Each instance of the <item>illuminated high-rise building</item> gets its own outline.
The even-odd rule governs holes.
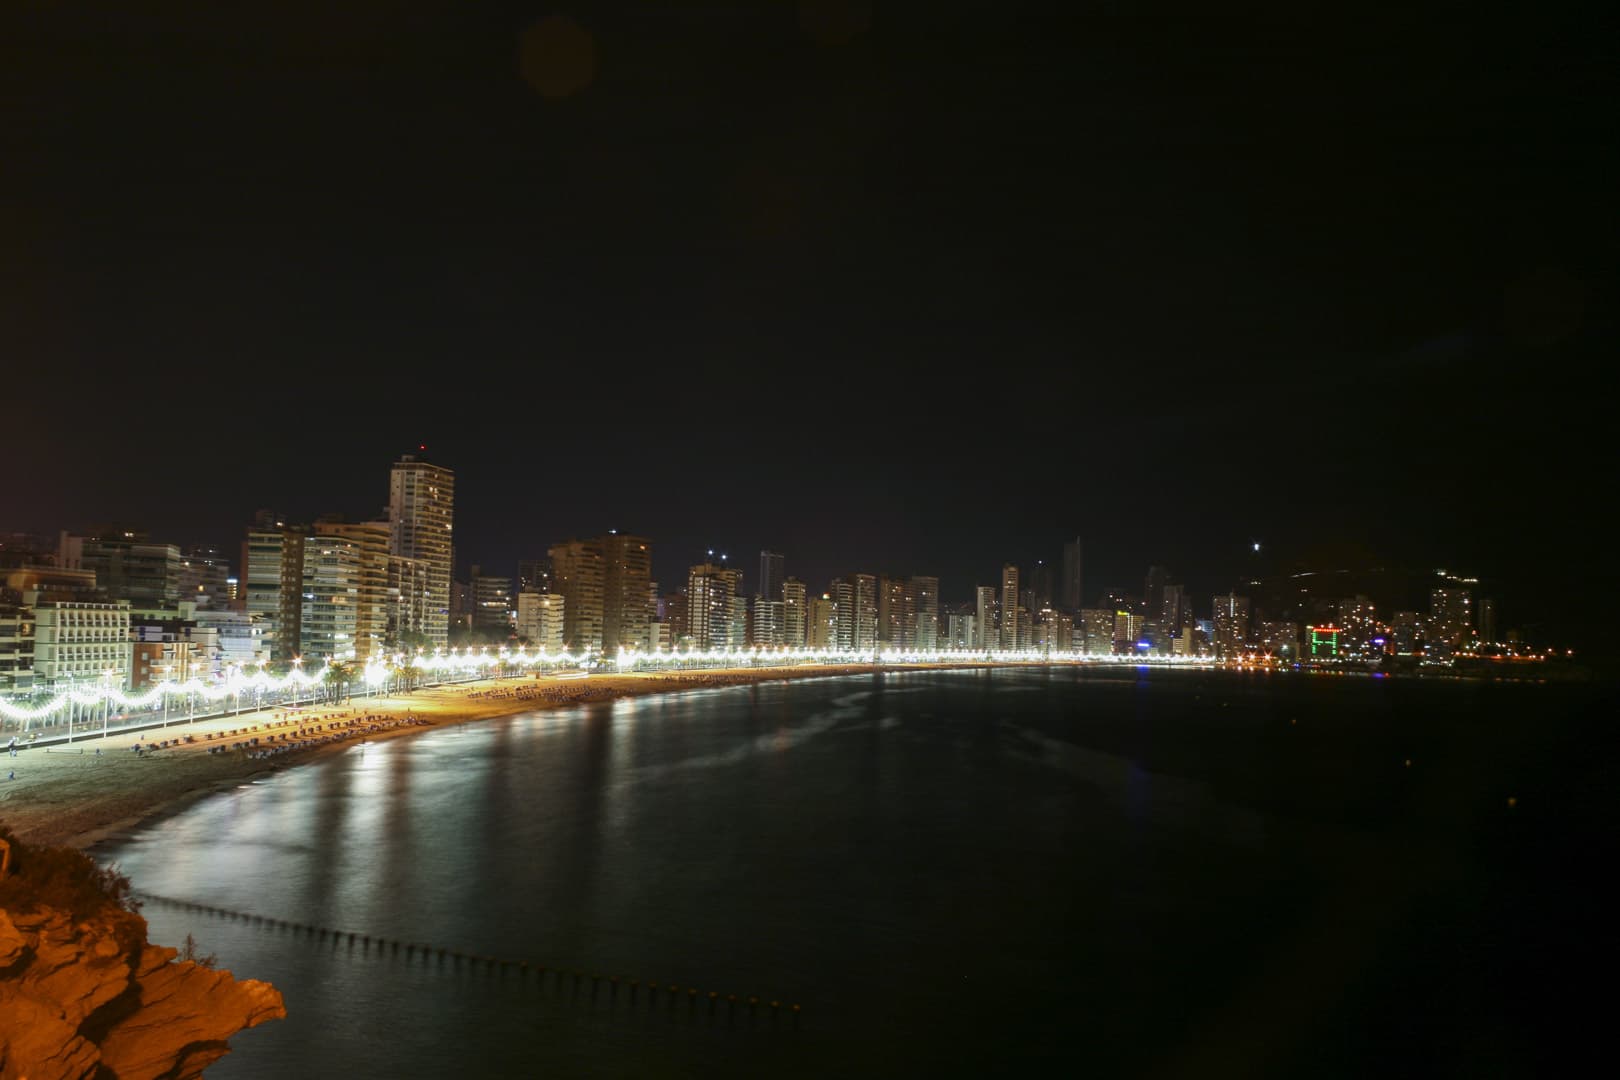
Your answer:
[[[515,607],[512,595],[512,578],[481,573],[482,567],[474,564],[468,578],[470,627],[483,636],[504,639],[512,632]]]
[[[1290,621],[1278,621],[1266,620],[1259,623],[1258,643],[1263,653],[1290,661],[1299,659],[1300,644],[1300,630],[1298,624]]]
[[[146,605],[171,606],[183,598],[181,594],[182,558],[180,548],[175,544],[152,543],[144,532],[124,527],[110,526],[83,537],[73,537],[63,533],[59,547],[58,565],[67,569],[95,570],[98,587],[112,600],[128,600],[135,607]]]
[[[214,548],[203,546],[192,546],[182,553],[179,576],[178,599],[192,601],[201,609],[224,610],[230,608],[235,601],[238,581],[231,574],[231,568],[223,553]]]
[[[344,594],[353,605],[352,625],[346,658],[362,664],[385,653],[389,643],[389,619],[392,602],[389,578],[389,524],[385,522],[348,523],[333,519],[317,520],[314,528],[315,542],[323,544],[342,542],[350,546],[351,552],[331,564],[341,563],[348,568],[349,582]],[[309,547],[306,543],[305,572],[307,578],[311,569]],[[312,590],[306,587],[304,605],[308,607]],[[309,632],[300,627],[301,634]],[[311,655],[306,647],[304,655]]]
[[[1230,593],[1214,596],[1213,603],[1214,643],[1217,655],[1223,657],[1240,653],[1249,640],[1250,599]]]
[[[523,592],[517,595],[516,629],[518,636],[532,648],[538,648],[550,653],[562,652],[565,640],[564,599],[559,593]]]
[[[884,576],[879,581],[877,591],[877,639],[879,644],[887,647],[908,650],[915,647],[916,627],[916,614],[913,600],[905,580]]]
[[[298,651],[306,663],[324,660],[357,661],[355,644],[362,560],[359,545],[340,536],[316,534],[305,539],[301,572],[301,609]]]
[[[1018,649],[1018,622],[1017,613],[1020,607],[1019,582],[1019,571],[1017,565],[1005,564],[1002,573],[1001,611],[1002,617],[1000,647],[1005,650]]]
[[[784,625],[783,644],[795,648],[805,645],[807,624],[806,590],[804,583],[790,576],[783,583]]]
[[[1455,645],[1459,643],[1470,634],[1474,626],[1472,593],[1469,589],[1449,588],[1436,588],[1430,594],[1429,640]]]
[[[939,647],[940,627],[938,578],[931,576],[913,576],[908,583],[911,605],[914,611],[916,620],[915,647],[920,650],[931,651]]]
[[[1048,606],[1036,614],[1034,628],[1034,647],[1050,652],[1068,652],[1073,646],[1073,616]]]
[[[1114,650],[1114,635],[1115,611],[1111,608],[1097,608],[1093,609],[1081,609],[1079,633],[1082,648],[1087,655],[1111,655]]]
[[[603,547],[600,540],[571,540],[551,546],[548,553],[552,564],[553,591],[564,597],[565,647],[574,653],[603,648],[605,572]]]
[[[1340,629],[1340,650],[1352,653],[1361,653],[1367,651],[1372,641],[1377,635],[1376,611],[1373,603],[1365,594],[1340,600],[1336,605],[1336,624]]]
[[[828,589],[835,605],[836,631],[835,647],[842,650],[863,651],[876,647],[878,634],[877,579],[874,575],[857,573],[836,579]]]
[[[781,554],[769,551],[761,551],[760,555],[759,586],[758,595],[768,600],[781,600],[784,577],[784,558]]]
[[[777,648],[785,644],[785,603],[781,600],[772,600],[757,595],[753,600],[748,645],[766,648]]]
[[[1114,614],[1114,639],[1115,651],[1124,654],[1136,653],[1136,645],[1143,621],[1141,616],[1133,612],[1125,610],[1116,610]]]
[[[247,531],[242,547],[242,609],[262,623],[263,641],[272,661],[288,662],[299,654],[303,536],[307,530],[289,524],[268,511],[260,511]]]
[[[975,640],[974,647],[990,651],[1000,647],[999,634],[997,589],[993,586],[976,586]]]
[[[831,649],[836,647],[837,631],[837,617],[836,604],[831,595],[825,593],[818,596],[808,598],[806,602],[806,647],[813,649]]]
[[[412,454],[405,454],[391,468],[389,510],[390,554],[420,561],[425,569],[427,585],[423,632],[429,642],[428,651],[447,646],[450,620],[450,600],[453,560],[454,472]]]
[[[602,554],[603,585],[601,649],[615,655],[619,649],[643,648],[647,645],[652,612],[649,600],[651,585],[651,547],[649,539],[612,532],[598,540]]]
[[[1190,603],[1187,599],[1184,585],[1171,582],[1164,584],[1161,603],[1156,617],[1162,633],[1166,635],[1180,634],[1181,628],[1191,622]]]
[[[736,592],[740,585],[740,573],[722,565],[707,562],[690,567],[686,594],[688,630],[692,646],[701,650],[721,649],[733,644],[746,633],[746,611],[743,600]]]
[[[390,554],[387,558],[387,592],[388,612],[385,637],[388,648],[406,650],[425,649],[427,609],[429,600],[428,568],[423,561]]]

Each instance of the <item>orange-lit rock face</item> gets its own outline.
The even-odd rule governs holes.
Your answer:
[[[286,1015],[280,993],[264,981],[236,980],[230,973],[175,960],[176,950],[144,944],[145,920],[126,912],[74,926],[64,913],[46,911],[0,912],[0,1078],[25,1077],[35,1080],[90,1077],[104,1069],[123,1080],[156,1076],[194,1077],[229,1050],[226,1040],[240,1030]]]

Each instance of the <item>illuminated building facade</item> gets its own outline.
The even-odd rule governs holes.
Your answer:
[[[426,589],[422,630],[429,642],[428,651],[448,646],[453,560],[454,473],[450,469],[430,463],[408,453],[391,467],[389,508],[390,554],[420,561],[426,573]]]
[[[538,648],[550,653],[563,652],[565,642],[564,597],[558,593],[524,592],[517,596],[517,634],[532,648]]]
[[[1249,639],[1250,598],[1232,593],[1214,596],[1212,603],[1214,631],[1213,642],[1217,657],[1224,657],[1241,654]]]
[[[939,614],[939,586],[937,577],[927,576],[913,576],[908,583],[910,601],[916,619],[915,647],[922,650],[933,650],[939,646],[940,619]]]
[[[806,591],[804,583],[795,578],[790,577],[784,580],[782,588],[784,611],[784,623],[783,644],[793,648],[805,645],[807,638],[806,630],[808,613]]]
[[[603,582],[601,649],[614,654],[620,648],[643,648],[647,644],[652,613],[648,598],[652,595],[651,574],[651,542],[644,537],[612,533],[599,539],[602,555]]]
[[[553,570],[553,590],[564,597],[565,647],[574,652],[601,649],[603,640],[604,602],[604,564],[602,546],[598,541],[576,539],[554,545],[548,550]]]
[[[994,586],[978,586],[976,592],[975,633],[976,637],[975,646],[987,651],[999,648],[998,607],[997,593]]]
[[[1428,631],[1430,641],[1441,642],[1452,645],[1460,644],[1470,635],[1474,625],[1472,592],[1468,589],[1452,588],[1437,588],[1430,591],[1430,611]]]
[[[1096,608],[1092,609],[1082,609],[1080,614],[1082,647],[1087,655],[1110,655],[1114,652],[1115,629],[1115,610],[1108,608]]]
[[[1018,648],[1018,624],[1017,613],[1020,605],[1019,584],[1019,568],[1012,564],[1005,564],[1002,573],[1001,604],[1002,622],[1000,640],[1000,648],[1008,650]]]

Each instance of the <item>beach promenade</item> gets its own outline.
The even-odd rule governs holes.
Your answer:
[[[29,842],[86,848],[206,796],[341,749],[441,727],[546,708],[646,694],[871,672],[873,665],[804,665],[778,668],[721,669],[536,678],[528,675],[423,688],[391,696],[355,698],[340,705],[279,706],[192,721],[175,721],[161,729],[79,737],[70,745],[24,747],[11,756],[0,740],[0,822]],[[980,665],[940,664],[942,668]]]

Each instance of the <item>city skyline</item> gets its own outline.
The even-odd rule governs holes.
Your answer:
[[[155,618],[164,625],[187,617],[172,608],[189,593],[206,608],[233,609],[253,619],[231,632],[263,639],[262,657],[284,663],[298,655],[372,657],[409,639],[440,648],[470,634],[487,641],[524,640],[603,650],[814,645],[806,604],[817,592],[782,552],[760,549],[758,578],[750,584],[743,560],[711,548],[682,574],[672,574],[652,538],[612,530],[597,536],[574,534],[545,546],[545,556],[492,567],[455,559],[455,472],[416,446],[389,465],[388,504],[377,521],[351,522],[331,512],[301,523],[261,510],[243,531],[237,573],[220,549],[168,542],[129,522],[84,535],[62,530],[57,541],[0,532],[6,566],[65,567],[62,598],[100,595],[172,609]],[[1498,585],[1455,571],[1370,567],[1278,572],[1259,541],[1250,542],[1240,579],[1222,587],[1207,607],[1193,597],[1206,588],[1161,564],[1147,565],[1141,588],[1087,580],[1084,536],[1065,541],[1057,562],[1002,563],[998,588],[974,583],[971,602],[952,597],[936,576],[849,571],[828,579],[820,598],[831,607],[824,644],[848,651],[883,645],[910,648],[1084,649],[1089,655],[1133,653],[1238,656],[1252,650],[1298,657],[1307,636],[1311,650],[1391,652],[1471,642],[1545,646],[1564,633],[1504,603]],[[531,604],[532,594],[550,592],[556,599]]]
[[[1013,592],[1029,586],[1017,583],[1021,568],[1045,570],[1043,595],[1065,610],[1077,611],[1109,593],[1127,593],[1156,607],[1154,575],[1176,572],[1175,587],[1195,594],[1212,590],[1242,590],[1245,585],[1301,574],[1356,574],[1386,572],[1427,576],[1429,567],[1373,558],[1353,565],[1312,564],[1297,554],[1280,563],[1273,557],[1259,558],[1271,546],[1252,540],[1229,558],[1229,576],[1194,575],[1194,580],[1154,562],[1133,568],[1117,552],[1108,557],[1101,572],[1090,562],[1093,552],[1108,545],[1085,543],[1084,571],[1075,583],[1077,603],[1070,600],[1068,579],[1070,551],[1085,539],[1072,536],[1057,543],[1058,558],[1005,559],[977,574],[960,575],[941,591],[940,602],[955,606],[972,605],[977,589],[988,584],[1004,595],[1009,587],[1004,575],[1011,568]],[[400,514],[385,503],[370,518],[328,510],[305,518],[260,508],[247,525],[210,530],[204,538],[177,536],[146,521],[119,521],[105,515],[86,525],[48,530],[13,528],[10,522],[0,521],[0,540],[27,538],[53,552],[63,538],[129,530],[153,543],[175,545],[185,552],[215,551],[245,584],[250,578],[241,557],[256,527],[274,518],[274,525],[333,532],[374,521],[385,526]],[[698,562],[712,562],[740,575],[750,597],[756,593],[768,559],[780,584],[784,574],[815,588],[850,572],[911,575],[933,568],[905,562],[887,567],[858,557],[852,565],[829,563],[824,556],[760,548],[733,553],[721,546],[691,552],[669,551],[655,536],[649,573],[652,582],[684,582],[686,569]],[[597,536],[638,535],[622,529],[565,529],[530,541],[507,538],[502,544],[478,544],[477,551],[499,546],[520,553],[508,560],[465,555],[463,531],[457,526],[448,573],[463,585],[481,569],[519,581],[525,564],[548,556],[551,549]],[[457,482],[455,469],[433,460],[420,445],[391,463],[396,476],[401,468],[424,468],[449,479],[452,492]],[[1437,567],[1433,572],[1442,576],[1470,573],[1464,565],[1451,559],[1453,570]],[[1028,542],[1008,546],[1028,552],[1039,547]],[[434,528],[444,528],[451,520],[447,514]],[[750,568],[758,559],[759,574]]]

